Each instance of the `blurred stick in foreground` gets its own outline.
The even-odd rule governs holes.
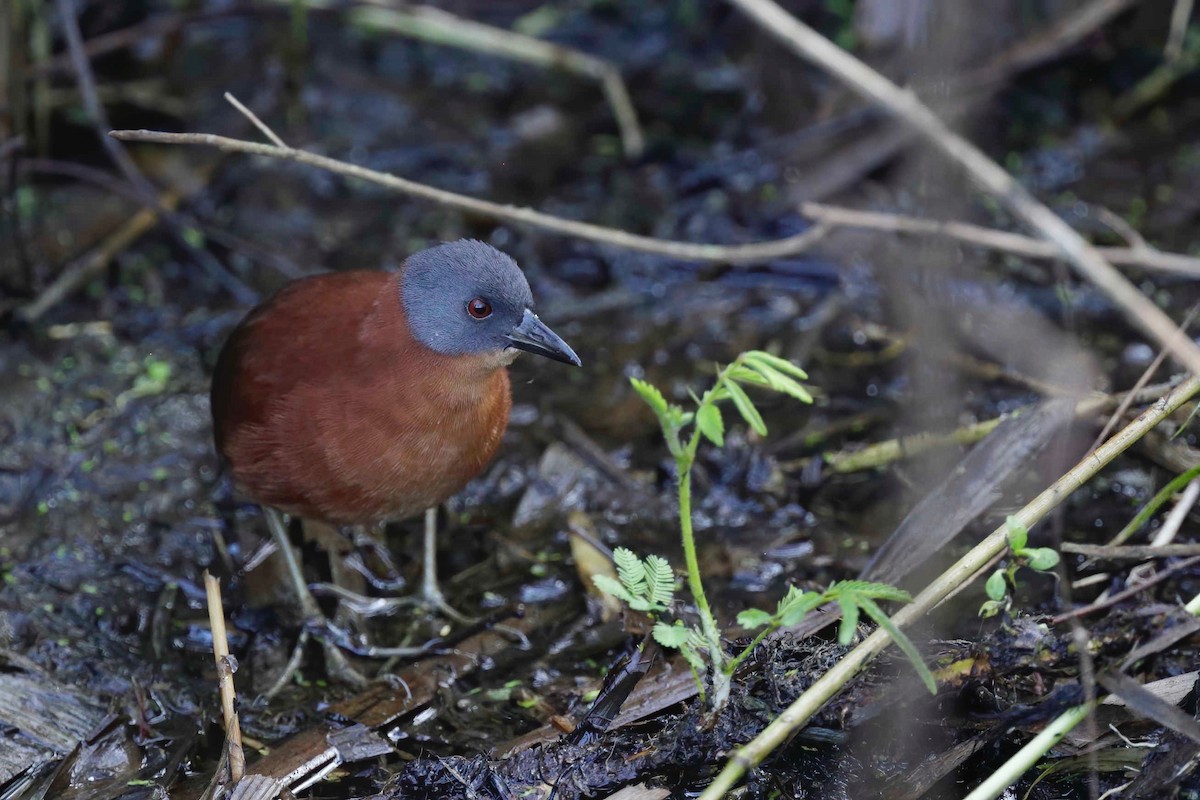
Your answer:
[[[1084,278],[1092,282],[1121,309],[1128,321],[1162,345],[1194,374],[1200,374],[1200,349],[1162,310],[1127,281],[1097,250],[978,148],[954,132],[911,91],[903,89],[796,19],[771,0],[728,0],[759,24],[761,28],[801,57],[828,71],[857,93],[873,101],[919,132],[923,137],[964,170],[975,183],[1046,240],[1052,242]]]

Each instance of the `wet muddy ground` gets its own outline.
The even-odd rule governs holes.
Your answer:
[[[338,750],[341,766],[305,792],[314,797],[604,797],[635,783],[693,797],[726,761],[846,651],[830,631],[773,635],[738,672],[729,708],[710,719],[682,662],[659,653],[615,724],[588,722],[589,705],[643,637],[638,620],[609,614],[584,588],[571,531],[681,563],[671,464],[654,419],[627,380],[646,378],[679,403],[742,350],[770,349],[805,365],[816,404],[762,396],[767,438],[732,424],[725,448],[703,448],[694,481],[700,560],[722,623],[748,607],[770,607],[786,590],[855,577],[920,499],[944,484],[970,448],[947,446],[871,469],[840,473],[827,455],[903,434],[948,432],[1062,394],[1129,390],[1157,351],[1101,294],[1058,265],[920,237],[839,228],[807,253],[741,266],[674,261],[462,214],[295,164],[193,148],[129,145],[140,170],[179,207],[188,250],[158,225],[113,242],[141,209],[112,169],[80,98],[55,11],[45,7],[21,24],[45,25],[49,52],[17,51],[22,90],[10,94],[4,118],[25,144],[5,167],[0,353],[0,731],[0,797],[201,797],[218,766],[223,736],[201,572],[221,577],[249,760],[281,771],[301,745]],[[790,236],[810,225],[797,204],[811,200],[1011,228],[1009,220],[921,147],[885,145],[892,124],[819,71],[793,58],[730,7],[713,2],[453,3],[444,7],[475,20],[531,32],[617,63],[645,129],[646,152],[629,159],[601,90],[588,80],[348,24],[345,10],[149,1],[75,4],[85,42],[132,30],[90,60],[112,126],[258,136],[221,95],[232,91],[291,144],[444,188],[663,238],[731,244]],[[466,627],[420,612],[347,622],[353,645],[428,645],[420,659],[354,659],[363,670],[405,677],[359,692],[333,682],[270,562],[249,570],[267,537],[261,512],[234,493],[212,450],[207,390],[220,343],[250,305],[294,277],[322,270],[396,267],[408,252],[458,237],[480,238],[511,254],[527,272],[542,317],[580,353],[583,370],[522,358],[512,367],[514,414],[497,460],[442,513],[440,565],[451,604],[484,622]],[[1023,574],[1011,612],[980,621],[981,581],[909,632],[940,681],[930,698],[898,652],[878,662],[747,779],[744,797],[959,797],[1080,695],[1079,629],[1096,670],[1171,629],[1180,637],[1141,658],[1133,672],[1142,683],[1189,674],[1197,665],[1195,622],[1179,606],[1200,592],[1200,569],[1184,566],[1152,589],[1072,622],[1052,617],[1126,585],[1130,565],[1066,556],[1060,576]],[[1200,77],[1187,71],[1148,97],[1140,82],[1159,66],[1170,4],[1144,3],[968,105],[936,81],[954,67],[968,74],[1081,4],[1004,2],[963,41],[948,36],[947,7],[933,12],[919,44],[868,41],[846,3],[796,2],[788,8],[897,78],[909,78],[962,118],[961,128],[1094,242],[1121,246],[1128,226],[1165,251],[1200,254]],[[1039,544],[1104,544],[1170,479],[1198,462],[1185,408],[1157,438],[1133,448],[1033,533]],[[1186,753],[1187,739],[1126,713],[1120,735],[1154,746],[1149,756],[1096,725],[1065,743],[1046,779],[1017,787],[1032,797],[1086,797],[1136,779],[1130,797],[1200,792],[1194,770],[1171,782],[1161,759]],[[1040,440],[960,536],[899,583],[915,590],[1084,454],[1106,419],[1092,414]],[[1195,278],[1129,267],[1125,274],[1179,321],[1200,297]],[[390,524],[385,537],[401,581],[375,594],[409,591],[419,583],[420,520]],[[32,320],[22,313],[61,271],[100,250],[110,256],[94,277]],[[305,545],[310,581],[329,580],[328,559]],[[1195,543],[1196,519],[1188,515],[1175,542]],[[1168,360],[1150,379],[1161,384],[1177,370]],[[1069,582],[1101,572],[1108,577],[1072,590]]]

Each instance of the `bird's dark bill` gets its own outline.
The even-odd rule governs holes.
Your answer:
[[[530,310],[526,309],[521,321],[507,337],[512,347],[576,366],[581,366],[581,361],[571,348]]]

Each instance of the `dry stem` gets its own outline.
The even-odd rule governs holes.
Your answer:
[[[219,581],[206,570],[204,574],[204,579],[213,644],[214,657],[218,674],[222,711],[228,743],[231,782],[235,784],[245,775],[245,759],[238,716],[235,708],[236,694],[233,678],[233,663],[229,653],[224,613]]]

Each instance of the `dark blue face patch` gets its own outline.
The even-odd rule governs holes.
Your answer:
[[[524,275],[513,259],[488,245],[474,240],[460,240],[433,247],[410,256],[403,267],[400,298],[412,332],[417,340],[434,351],[449,355],[474,354],[501,350],[510,345],[509,335],[523,320],[526,310],[533,307],[532,294]],[[469,306],[474,300],[481,300],[491,307],[491,313],[481,320],[470,313]]]

